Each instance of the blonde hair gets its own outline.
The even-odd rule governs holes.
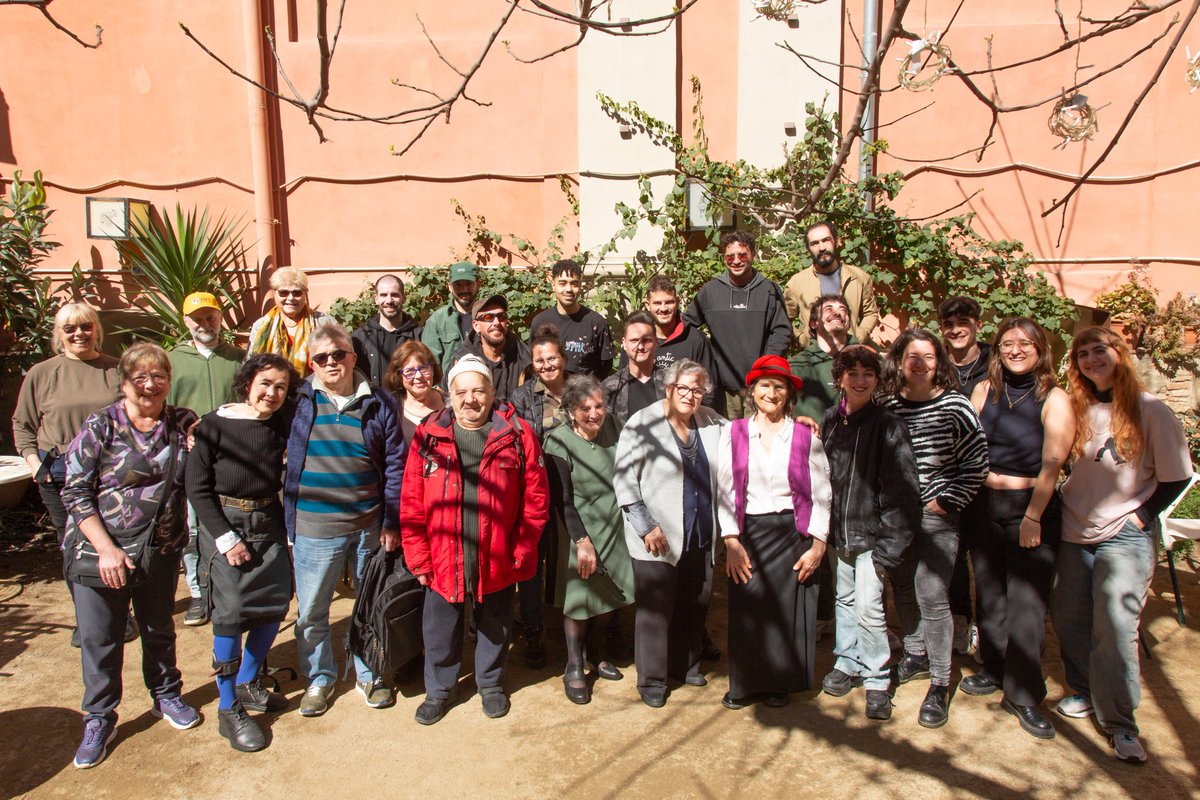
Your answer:
[[[98,314],[95,309],[83,303],[68,303],[61,306],[55,316],[51,345],[55,353],[60,354],[65,353],[65,345],[63,327],[68,324],[91,323],[95,334],[94,347],[98,353],[104,337],[104,332]]]
[[[1078,366],[1078,352],[1083,346],[1100,343],[1112,348],[1116,354],[1116,363],[1113,376],[1112,398],[1111,433],[1120,457],[1127,461],[1134,461],[1140,457],[1145,445],[1145,435],[1142,421],[1140,396],[1144,389],[1138,377],[1130,349],[1123,337],[1106,328],[1090,327],[1081,332],[1073,341],[1070,349],[1067,373],[1069,385],[1068,391],[1077,424],[1075,440],[1070,454],[1074,460],[1083,456],[1083,448],[1093,435],[1088,416],[1089,407],[1099,402],[1095,384],[1082,373]]]
[[[306,291],[308,290],[308,279],[306,274],[302,271],[296,268],[290,267],[283,267],[275,271],[271,276],[269,280],[269,285],[272,290],[277,290],[285,287],[294,286]]]

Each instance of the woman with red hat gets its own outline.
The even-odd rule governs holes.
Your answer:
[[[766,355],[756,360],[746,377],[748,418],[735,420],[723,430],[720,444],[718,516],[726,549],[729,584],[729,689],[722,701],[727,708],[738,709],[760,697],[768,707],[786,706],[790,693],[812,688],[818,591],[818,568],[825,554],[831,498],[828,464],[821,443],[806,424],[793,420],[792,411],[803,384],[780,356]]]

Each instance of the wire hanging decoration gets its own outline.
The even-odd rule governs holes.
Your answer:
[[[918,92],[927,90],[933,87],[941,77],[951,71],[951,50],[946,46],[939,43],[940,32],[934,32],[931,36],[913,41],[909,53],[900,60],[898,81],[901,86],[910,91]]]
[[[756,12],[764,18],[776,21],[787,21],[796,11],[799,0],[754,0],[753,5]]]
[[[1054,136],[1063,140],[1057,147],[1062,149],[1069,143],[1093,138],[1098,129],[1098,119],[1096,109],[1089,105],[1087,96],[1078,93],[1069,96],[1065,94],[1056,102],[1048,121],[1049,129]]]
[[[1191,88],[1190,92],[1194,93],[1200,86],[1200,52],[1193,56],[1190,52],[1190,48],[1186,48],[1187,60],[1188,67],[1185,72],[1185,78]]]

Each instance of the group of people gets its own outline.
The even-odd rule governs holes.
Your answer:
[[[212,623],[219,731],[239,751],[261,750],[268,741],[249,711],[280,711],[288,701],[263,681],[266,658],[295,593],[303,717],[325,713],[338,676],[329,618],[335,584],[346,566],[357,579],[374,549],[397,550],[425,590],[422,725],[441,720],[455,698],[465,634],[474,640],[474,678],[485,716],[501,717],[511,705],[502,680],[510,645],[519,631],[529,667],[546,666],[543,600],[563,610],[564,693],[572,703],[590,703],[595,679],[621,681],[621,611],[632,604],[638,697],[661,708],[675,688],[706,685],[707,617],[718,553],[723,552],[729,599],[727,708],[787,705],[792,694],[815,688],[815,647],[822,620],[834,619],[834,666],[818,685],[838,698],[863,687],[867,718],[888,720],[897,685],[929,678],[917,723],[936,729],[950,716],[956,616],[975,616],[982,668],[956,684],[969,696],[1003,691],[1002,705],[1030,735],[1052,739],[1041,659],[1048,608],[1060,642],[1070,694],[1056,704],[1064,717],[1096,716],[1121,760],[1145,761],[1133,712],[1138,703],[1137,631],[1155,561],[1154,520],[1185,486],[1192,470],[1181,427],[1169,409],[1142,389],[1124,339],[1101,327],[1080,331],[1069,350],[1067,390],[1058,387],[1046,333],[1031,319],[1004,319],[992,343],[979,342],[982,308],[971,298],[951,297],[939,306],[939,335],[914,327],[882,352],[869,341],[880,317],[869,275],[842,260],[835,226],[824,221],[805,232],[812,262],[782,289],[754,270],[755,240],[737,231],[720,242],[726,270],[699,290],[685,314],[669,277],[652,279],[644,308],[624,319],[619,361],[607,320],[581,303],[582,268],[568,259],[549,269],[556,305],[534,318],[528,343],[513,334],[504,295],[481,296],[477,268],[464,262],[450,267],[448,302],[421,325],[404,313],[403,283],[391,275],[375,282],[378,314],[353,333],[310,308],[304,273],[280,268],[270,279],[276,305],[252,327],[248,354],[222,341],[218,299],[203,291],[187,298],[183,315],[192,339],[170,351],[139,342],[117,359],[99,353],[102,331],[94,309],[70,303],[55,318],[55,357],[31,369],[22,388],[13,429],[61,537],[83,659],[85,730],[74,764],[87,768],[102,761],[116,728],[123,640],[140,632],[153,712],[181,729],[201,721],[181,696],[172,612],[181,559],[192,597],[184,624]],[[394,703],[392,680],[352,658],[357,691],[371,708]],[[892,657],[885,594],[890,584],[903,650]]]

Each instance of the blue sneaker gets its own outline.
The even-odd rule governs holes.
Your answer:
[[[154,716],[165,719],[175,728],[179,730],[189,729],[199,724],[200,718],[197,711],[183,702],[179,696],[159,698],[151,712]]]
[[[86,719],[83,739],[76,753],[73,764],[76,768],[85,769],[95,766],[104,760],[107,754],[107,747],[117,733],[115,723],[103,718]]]

